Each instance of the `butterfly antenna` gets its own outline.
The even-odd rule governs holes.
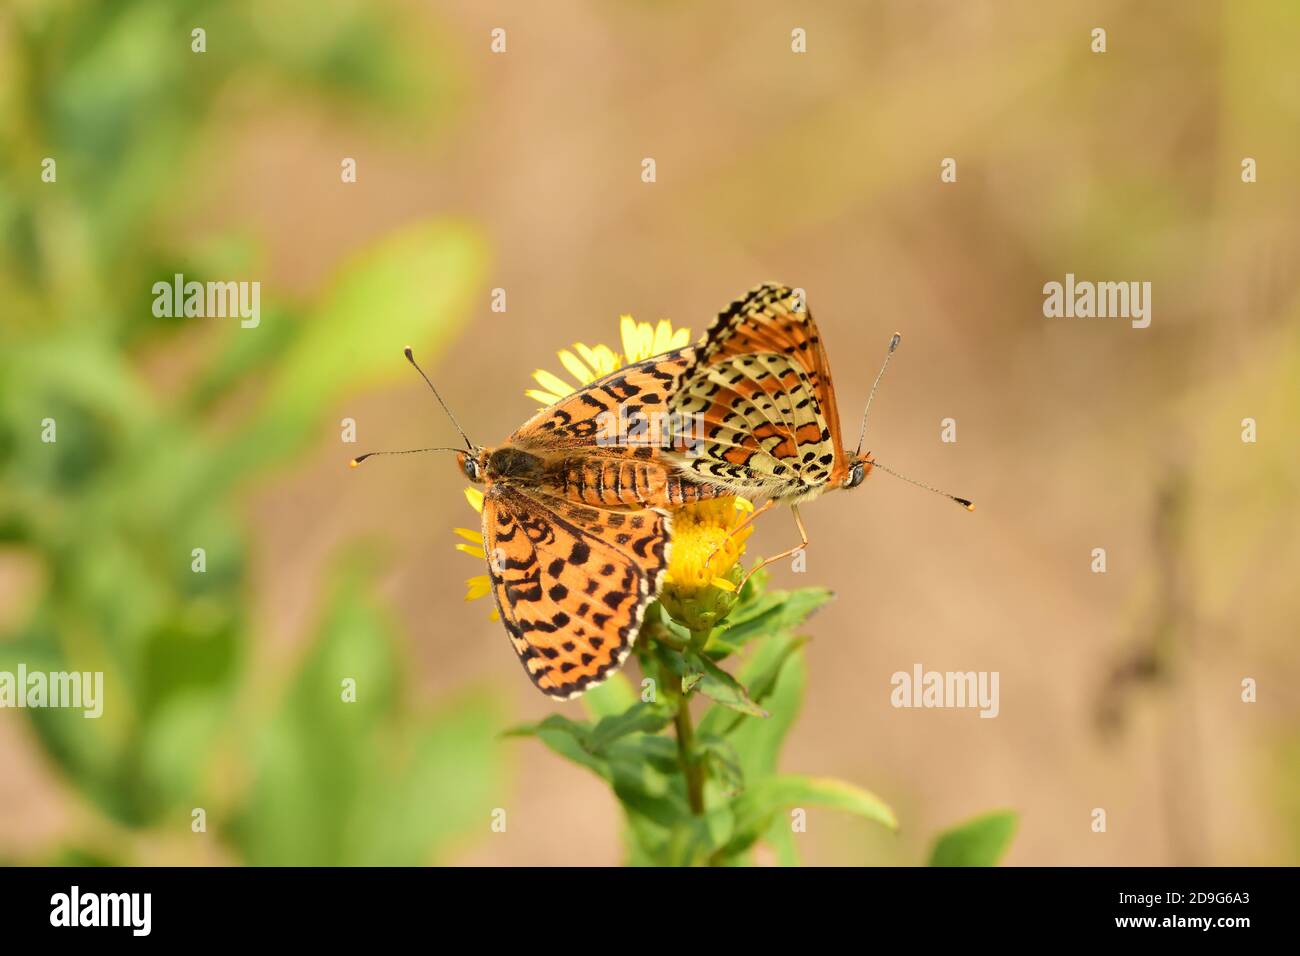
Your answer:
[[[438,447],[436,448],[426,448],[405,450],[387,451],[381,451],[362,454],[350,460],[349,467],[355,468],[368,458],[380,455],[400,455],[429,452],[444,451],[460,452],[463,450],[455,447]]]
[[[896,472],[877,461],[871,460],[871,466],[877,468],[899,479],[928,491],[941,495],[954,501],[968,511],[975,511],[975,506],[970,500],[953,495]]]
[[[870,391],[862,421],[858,446],[855,452],[855,457],[860,454],[866,433],[870,408],[886,369],[894,352],[901,341],[901,333],[895,332],[892,336],[883,362]]]
[[[474,452],[474,446],[431,381],[418,364],[414,358],[412,349],[408,346],[403,351],[407,360],[417,371],[424,380],[439,402],[457,430],[465,441],[467,450]]]

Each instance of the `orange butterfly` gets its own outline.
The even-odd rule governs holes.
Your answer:
[[[855,489],[875,467],[902,478],[861,451],[870,404],[900,337],[896,332],[870,394],[857,447],[851,454],[841,444],[841,429],[828,359],[813,317],[794,289],[771,283],[756,287],[721,313],[706,333],[669,404],[670,414],[700,421],[703,442],[689,454],[673,451],[666,455],[683,473],[723,494],[767,497],[767,501],[748,518],[747,525],[779,501],[789,501],[801,538],[800,544],[759,564],[749,572],[805,549],[809,540],[796,506],[834,488]],[[902,479],[944,495],[973,511],[973,503],[906,478]]]
[[[608,374],[542,410],[494,449],[472,444],[408,349],[405,356],[420,373],[465,441],[465,449],[416,449],[455,451],[464,476],[484,488],[482,533],[493,594],[508,635],[529,676],[544,693],[564,700],[578,695],[616,672],[631,651],[647,606],[659,596],[670,551],[672,510],[699,501],[729,495],[762,495],[768,499],[733,535],[778,501],[791,501],[802,544],[757,565],[754,570],[804,548],[808,541],[796,505],[834,487],[857,487],[879,462],[841,448],[839,419],[827,359],[813,320],[787,287],[765,284],[721,313],[700,343],[639,361]],[[694,423],[665,437],[643,428],[650,440],[635,439],[636,424],[660,420]],[[679,440],[682,430],[697,436],[690,444]]]
[[[460,469],[470,481],[485,486],[482,514],[482,533],[495,602],[512,644],[532,681],[547,695],[569,700],[602,681],[621,666],[635,641],[646,607],[658,597],[668,563],[672,508],[719,495],[720,490],[688,480],[666,461],[658,444],[627,442],[629,424],[652,422],[666,414],[667,402],[695,353],[688,347],[637,362],[608,374],[541,411],[494,449],[472,444],[407,348],[404,353],[433,391],[465,441],[466,449],[415,449],[456,451]],[[354,466],[364,460],[380,452],[357,457]]]

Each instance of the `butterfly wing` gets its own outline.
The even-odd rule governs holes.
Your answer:
[[[650,509],[613,511],[579,504],[549,495],[534,495],[509,486],[494,485],[485,498],[482,516],[484,539],[495,601],[511,642],[530,678],[544,694],[561,699],[572,698],[604,680],[621,666],[633,646],[647,605],[657,597],[668,562],[670,522],[667,514]]]
[[[798,499],[814,496],[833,483],[841,481],[847,469],[829,363],[813,318],[792,289],[769,283],[756,288],[724,310],[709,329],[690,366],[681,375],[680,386],[669,402],[671,414],[701,420],[704,442],[690,454],[672,453],[673,461],[698,480],[721,485],[738,494]]]
[[[716,487],[691,481],[663,453],[675,447],[682,451],[698,440],[698,435],[669,413],[669,401],[696,355],[692,346],[637,362],[602,377],[538,413],[508,438],[506,444],[542,456],[547,460],[545,493],[602,509],[673,507],[716,496]]]
[[[532,450],[584,448],[606,441],[616,442],[619,425],[667,412],[669,396],[678,388],[682,375],[694,360],[694,347],[687,347],[649,358],[614,371],[581,388],[558,402],[541,410],[521,426],[507,440],[508,444]]]

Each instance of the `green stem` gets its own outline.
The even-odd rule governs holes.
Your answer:
[[[683,694],[679,699],[675,721],[679,758],[686,781],[688,798],[692,813],[700,817],[704,812],[704,776],[702,766],[692,753],[694,746],[694,731],[689,708],[689,695]]]
[[[698,653],[702,653],[712,633],[712,627],[705,627],[701,629],[690,629],[690,647]]]

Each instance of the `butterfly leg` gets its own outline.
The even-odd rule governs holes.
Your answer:
[[[737,526],[730,531],[725,540],[715,547],[706,561],[706,566],[710,564],[715,556],[730,539],[754,522],[759,516],[774,507],[776,503],[775,499],[768,499]]]
[[[775,562],[794,555],[805,549],[809,542],[809,538],[796,505],[791,505],[790,509],[801,537],[800,544],[788,550],[763,560],[753,567],[745,576],[737,590],[742,589],[752,575],[759,570]]]

